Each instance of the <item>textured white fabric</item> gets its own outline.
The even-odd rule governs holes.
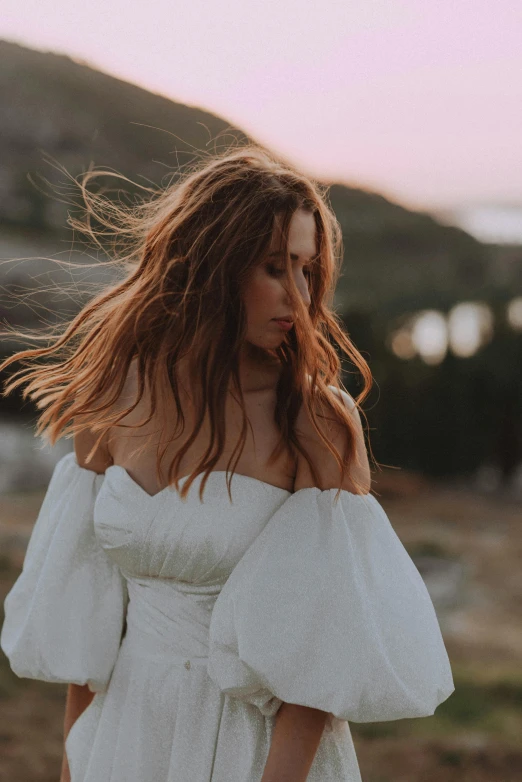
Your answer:
[[[108,557],[95,536],[93,522],[93,504],[104,477],[78,467],[73,455],[67,455],[55,468],[27,548],[22,572],[5,600],[5,616],[0,642],[14,672],[20,677],[40,679],[50,682],[88,684],[91,691],[105,691],[118,654],[123,629],[127,598],[126,584],[116,564]]]
[[[231,504],[223,471],[210,474],[201,504],[198,494],[201,476],[195,481],[185,502],[169,487],[151,497],[116,464],[100,476],[78,465],[72,452],[57,463],[28,546],[22,573],[5,600],[5,618],[0,644],[18,676],[89,685],[97,694],[72,727],[65,745],[74,782],[260,782],[269,749],[277,710],[283,700],[315,707],[330,713],[307,782],[361,782],[347,720],[372,721],[430,714],[453,690],[450,667],[431,602],[421,578],[375,499],[343,493],[335,506],[335,490],[302,489],[294,494],[244,475],[233,476]]]
[[[258,704],[265,715],[274,713],[282,701],[318,708],[346,721],[368,722],[427,716],[454,691],[451,670],[431,599],[419,573],[393,529],[382,507],[372,495],[359,496],[343,491],[335,504],[336,489],[321,491],[311,487],[294,493],[276,512],[230,576],[217,599],[210,624],[209,674],[223,692]]]

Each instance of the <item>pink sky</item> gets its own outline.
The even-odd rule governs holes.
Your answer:
[[[67,53],[105,71],[182,102],[208,109],[275,148],[313,175],[374,189],[413,208],[442,208],[471,203],[522,203],[522,4],[521,0],[328,0],[323,3],[289,0],[232,0],[220,5],[200,0],[137,2],[118,0],[2,0],[0,37],[41,49]]]

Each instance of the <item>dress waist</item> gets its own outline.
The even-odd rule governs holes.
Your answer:
[[[188,668],[193,664],[206,665],[208,656],[209,628],[213,608],[223,584],[199,585],[176,581],[172,579],[137,577],[127,577],[129,600],[127,611],[127,630],[120,649],[121,654],[184,665]]]

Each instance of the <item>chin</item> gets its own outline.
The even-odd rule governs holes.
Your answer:
[[[272,359],[277,358],[276,349],[277,351],[277,345],[274,347],[273,341],[271,344],[260,345],[256,343],[247,342],[247,350],[250,356],[253,358],[261,359],[268,358]]]

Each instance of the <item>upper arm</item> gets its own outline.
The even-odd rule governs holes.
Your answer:
[[[322,490],[333,488],[345,490],[354,493],[369,492],[371,484],[370,470],[363,429],[359,413],[351,396],[340,388],[343,401],[348,409],[354,425],[356,458],[351,464],[342,482],[340,468],[334,456],[316,432],[306,410],[303,406],[299,412],[296,424],[296,433],[300,443],[305,449],[314,466],[319,478],[319,487],[314,479],[308,463],[302,454],[298,452],[297,471],[294,486],[294,491],[304,488],[316,487]],[[318,418],[319,427],[328,440],[337,449],[342,459],[348,440],[345,424],[329,416],[328,418]],[[361,488],[356,487],[357,482]]]

